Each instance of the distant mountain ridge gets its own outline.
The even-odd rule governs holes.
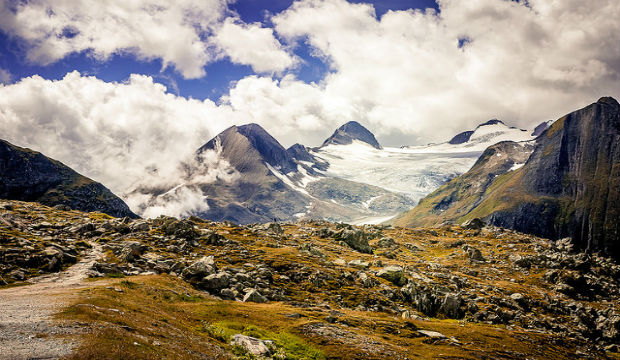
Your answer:
[[[523,165],[495,174],[492,167],[485,167],[491,153],[485,153],[471,170],[441,187],[420,202],[416,208],[394,222],[398,225],[415,226],[436,224],[446,221],[460,222],[477,217],[496,225],[553,239],[569,236],[582,249],[597,251],[620,258],[620,108],[616,99],[605,97],[592,104],[562,117],[556,121],[537,138],[534,150]],[[504,153],[505,163],[515,163],[514,154]],[[499,151],[496,145],[487,151]]]
[[[48,206],[63,205],[73,209],[90,212],[95,211],[102,212],[117,217],[137,217],[122,200],[101,184],[79,174],[60,162],[49,158],[38,152],[16,146],[4,140],[0,140],[0,198],[25,201],[36,201]]]

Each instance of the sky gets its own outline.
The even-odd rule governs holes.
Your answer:
[[[442,142],[493,117],[525,129],[590,104],[602,96],[620,97],[620,3],[616,0],[536,0],[520,1],[498,0],[388,0],[380,1],[312,0],[174,0],[99,0],[0,0],[0,138],[38,150],[109,186],[115,193],[124,193],[150,172],[176,168],[180,159],[189,159],[196,149],[228,126],[256,122],[287,147],[297,142],[316,147],[340,125],[355,119],[370,129],[385,147]]]

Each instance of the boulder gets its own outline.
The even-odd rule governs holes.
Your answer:
[[[443,300],[441,308],[443,312],[447,317],[455,319],[459,319],[463,317],[463,312],[461,308],[463,301],[460,295],[456,294],[446,294]]]
[[[265,303],[269,301],[263,296],[255,289],[251,289],[251,290],[247,292],[243,298],[243,302]]]
[[[184,269],[181,274],[184,279],[190,282],[197,282],[201,280],[205,277],[209,275],[214,273],[217,269],[214,261],[213,256],[205,256],[200,259]]]
[[[230,344],[241,348],[248,353],[255,356],[262,356],[266,357],[270,355],[270,351],[265,341],[255,338],[239,334],[234,335]]]
[[[230,283],[230,275],[223,271],[216,274],[212,274],[207,276],[200,282],[199,286],[204,289],[208,290],[213,291],[219,290],[227,287]]]
[[[480,250],[471,246],[465,244],[464,249],[468,256],[471,261],[478,262],[484,262],[485,260]]]
[[[174,236],[188,240],[193,240],[199,237],[199,233],[196,229],[194,223],[190,221],[185,219],[177,220],[173,218],[166,218],[162,224],[161,228],[165,235]]]
[[[126,241],[122,243],[122,248],[120,252],[119,258],[123,261],[128,262],[133,262],[143,254],[147,247],[136,241]]]
[[[368,243],[368,239],[364,231],[360,230],[342,230],[335,235],[335,239],[342,241],[355,250],[364,253],[372,253],[372,249]]]
[[[398,266],[388,266],[383,268],[376,273],[376,276],[380,277],[389,281],[398,286],[403,286],[407,281],[405,274],[402,267]]]
[[[369,267],[369,263],[360,259],[357,259],[349,261],[348,265],[359,269],[365,269]]]
[[[482,229],[485,225],[486,225],[484,221],[479,218],[475,218],[470,220],[465,221],[461,226],[467,229],[478,230]]]

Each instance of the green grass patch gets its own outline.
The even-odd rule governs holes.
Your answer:
[[[241,334],[264,340],[272,340],[275,348],[272,352],[276,354],[276,358],[291,360],[300,360],[304,359],[313,360],[318,360],[325,359],[325,355],[318,349],[306,343],[296,336],[287,332],[275,332],[269,331],[252,324],[247,324],[231,321],[220,321],[204,326],[204,330],[212,337],[225,343],[229,343],[235,334]],[[239,351],[235,351],[240,349],[233,349],[233,352],[237,353]]]

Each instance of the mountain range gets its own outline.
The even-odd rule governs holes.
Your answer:
[[[488,148],[468,172],[444,185],[423,199],[414,209],[395,220],[394,224],[404,226],[436,225],[447,222],[461,222],[478,218],[495,225],[552,239],[570,237],[576,245],[582,249],[599,252],[620,258],[620,114],[618,102],[614,98],[605,97],[592,104],[559,118],[532,143],[501,142]]]
[[[144,214],[167,203],[185,201],[187,194],[196,194],[191,200],[204,202],[205,206],[193,209],[187,214],[218,221],[228,220],[242,224],[277,220],[290,221],[313,219],[359,223],[377,223],[386,221],[414,206],[418,200],[447,181],[467,171],[487,146],[502,140],[531,141],[534,137],[531,132],[510,127],[498,120],[492,120],[480,125],[468,135],[467,139],[456,144],[450,142],[421,146],[396,148],[382,147],[370,131],[357,122],[351,121],[338,128],[320,147],[310,148],[298,143],[286,149],[264,129],[256,124],[232,126],[216,136],[196,151],[197,165],[189,166],[183,178],[164,187],[140,184],[127,195],[145,198],[137,212]],[[201,181],[209,167],[205,160],[209,152],[230,165],[231,177]]]

